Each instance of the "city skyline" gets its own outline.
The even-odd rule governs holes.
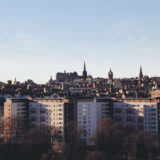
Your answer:
[[[84,1],[76,1],[71,0],[67,1],[38,1],[16,1],[9,1],[1,2],[0,11],[0,23],[1,27],[0,32],[0,62],[1,66],[0,71],[0,81],[14,80],[15,76],[20,81],[24,81],[27,79],[32,79],[36,82],[41,83],[47,82],[50,76],[55,77],[56,72],[62,72],[65,70],[68,72],[72,72],[76,71],[81,75],[83,69],[82,67],[83,61],[86,61],[88,74],[94,77],[106,77],[110,68],[114,71],[114,77],[121,78],[127,77],[127,78],[139,76],[139,67],[142,66],[144,75],[153,76],[160,76],[159,67],[159,52],[160,34],[159,29],[160,25],[159,18],[159,7],[160,3],[158,0],[152,1],[140,1],[136,0],[133,2],[125,0],[101,1],[92,0]]]
[[[99,77],[101,76],[94,77],[90,74],[87,75],[89,76],[91,76],[93,78],[104,78],[109,79],[109,77],[108,77],[110,72],[112,72],[113,75],[112,75],[114,79],[118,79],[129,78],[139,78],[139,77],[141,74],[143,78],[143,70],[142,66],[140,66],[139,71],[139,72],[136,76],[128,77],[115,77],[114,75],[114,71],[113,73],[111,68],[109,69],[107,75],[106,73],[106,77]],[[63,74],[64,73],[68,73],[66,74],[70,73],[69,74],[73,73],[77,73],[79,77],[80,76],[84,76],[84,71],[86,71],[86,75],[87,73],[86,64],[84,60],[84,64],[83,67],[84,67],[81,73],[80,74],[76,71],[67,72],[65,69],[63,72],[56,72],[56,75],[54,76],[51,75],[50,77],[50,81],[52,78],[52,80],[56,80],[57,73]],[[47,81],[41,80],[44,82],[39,82],[34,80],[35,79],[29,78],[28,78],[23,81],[21,81],[17,80],[17,77],[13,78],[15,79],[7,79],[6,82],[9,80],[14,81],[24,82],[28,80],[32,80],[37,83],[41,84],[44,83],[48,83],[49,77],[48,77]],[[144,76],[150,77],[148,75],[144,74]],[[157,76],[152,76],[155,77],[159,77]],[[3,82],[5,82],[4,80]]]

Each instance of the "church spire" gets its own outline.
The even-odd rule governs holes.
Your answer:
[[[142,66],[140,66],[140,71],[139,78],[142,79],[143,77]]]
[[[86,65],[84,61],[84,71],[86,71]]]
[[[83,78],[86,79],[87,77],[86,65],[84,61],[84,67],[83,74]]]

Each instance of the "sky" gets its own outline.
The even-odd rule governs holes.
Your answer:
[[[14,80],[15,76],[17,80],[22,82],[28,79],[31,79],[38,83],[45,83],[49,80],[51,75],[55,79],[56,72],[71,72],[76,71],[80,74],[82,74],[84,60],[86,63],[87,72],[94,77],[107,77],[109,69],[111,68],[116,78],[131,77],[138,76],[140,66],[142,66],[144,75],[153,76],[160,76],[160,12],[159,8],[160,4],[160,0],[13,0],[0,0],[0,81]]]

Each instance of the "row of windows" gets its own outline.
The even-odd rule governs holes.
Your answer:
[[[79,121],[79,124],[83,124],[90,123],[90,121]]]
[[[63,105],[53,105],[41,104],[30,104],[30,107],[63,107]]]
[[[53,120],[63,120],[63,118],[50,118]]]

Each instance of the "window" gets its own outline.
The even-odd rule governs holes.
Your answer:
[[[86,110],[86,108],[82,108],[84,109],[81,111],[85,112]]]

